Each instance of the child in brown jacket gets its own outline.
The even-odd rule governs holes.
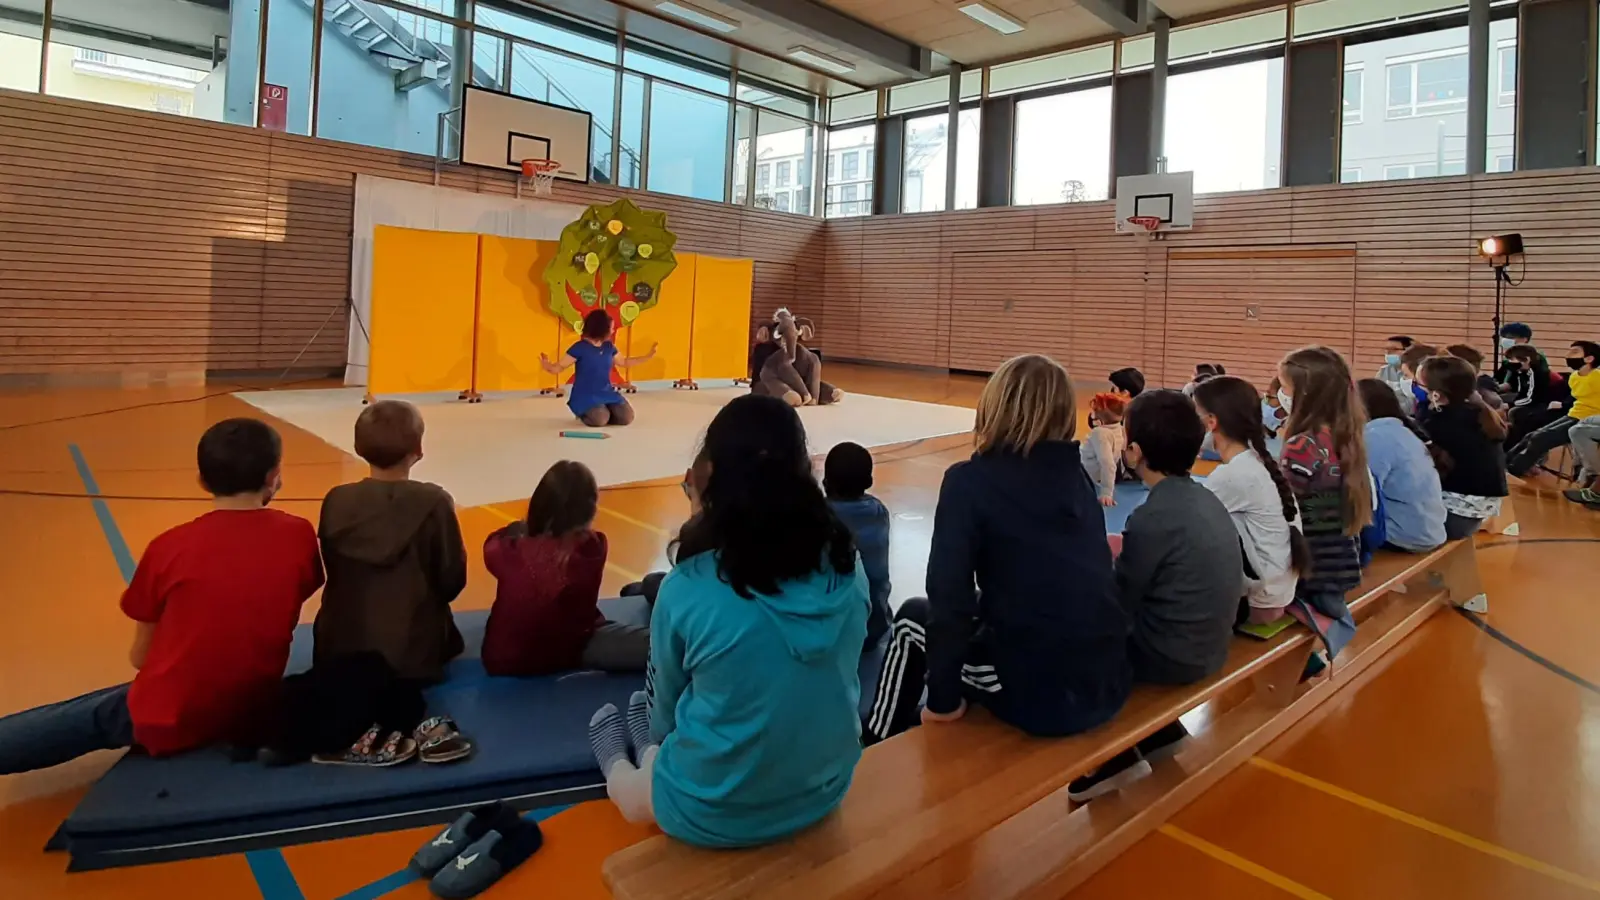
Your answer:
[[[423,419],[411,403],[389,400],[375,402],[363,410],[355,425],[355,450],[372,468],[368,479],[333,488],[322,503],[319,532],[328,578],[314,628],[314,658],[318,662],[360,651],[380,651],[400,678],[434,681],[442,679],[446,664],[463,651],[463,640],[454,623],[450,605],[466,585],[466,552],[451,496],[437,485],[409,480],[410,469],[422,458]]]

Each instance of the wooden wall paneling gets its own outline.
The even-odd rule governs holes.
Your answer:
[[[1066,364],[1070,358],[1072,339],[1073,250],[1026,251],[961,252],[954,255],[951,304],[952,322],[950,368],[972,371],[992,371],[1000,362],[1023,353],[1045,353]]]
[[[824,238],[825,255],[823,279],[824,329],[819,341],[826,356],[845,359],[869,358],[888,362],[886,357],[872,353],[862,346],[860,337],[861,297],[863,274],[863,219],[850,218],[829,221]]]
[[[955,308],[955,293],[958,285],[955,263],[957,254],[969,252],[1025,253],[1033,248],[1035,215],[1030,207],[962,211],[942,217],[939,275],[941,304],[939,308],[937,365],[959,368],[952,361],[955,345],[962,333],[982,324],[962,317]]]
[[[1128,366],[1138,367],[1150,377],[1154,376],[1150,363],[1160,358],[1146,355],[1151,323],[1148,306],[1146,261],[1159,252],[1148,249],[1159,245],[1137,236],[1115,245],[1102,245],[1076,252],[1072,277],[1073,301],[1069,314],[1076,339],[1072,343],[1070,357],[1062,359],[1077,381],[1103,381],[1112,371]]]
[[[1468,336],[1468,273],[1472,261],[1469,214],[1470,187],[1466,178],[1435,181],[1401,182],[1370,185],[1320,186],[1293,189],[1294,222],[1290,233],[1296,244],[1353,243],[1357,248],[1356,282],[1359,301],[1355,321],[1352,368],[1359,377],[1369,377],[1383,365],[1384,340],[1392,334],[1411,334],[1421,341],[1451,343]]]
[[[918,366],[946,365],[937,355],[938,339],[940,234],[938,217],[930,215],[872,217],[863,222],[863,274],[861,288],[859,336],[863,352],[867,357]]]
[[[1255,256],[1225,251],[1169,250],[1165,353],[1169,362],[1164,376],[1171,385],[1192,375],[1194,363],[1216,362],[1264,390],[1284,354],[1306,344],[1325,344],[1348,354],[1352,348],[1356,265],[1355,249],[1332,247],[1323,252],[1303,247]]]

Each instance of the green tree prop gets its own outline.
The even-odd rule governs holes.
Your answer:
[[[608,204],[593,206],[563,229],[556,257],[545,267],[544,278],[549,288],[549,309],[580,333],[585,315],[596,309],[605,309],[617,329],[632,324],[640,314],[659,303],[661,284],[676,268],[677,261],[673,251],[677,236],[667,229],[665,212],[641,210],[624,198]]]

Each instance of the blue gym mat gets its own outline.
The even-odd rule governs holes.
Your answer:
[[[643,674],[617,675],[586,671],[539,678],[487,677],[477,657],[488,612],[472,610],[455,616],[468,650],[449,667],[446,681],[427,692],[429,714],[450,714],[477,746],[472,758],[455,764],[427,765],[416,762],[383,769],[306,764],[271,769],[254,762],[233,762],[223,750],[206,750],[158,760],[130,754],[114,765],[92,788],[51,839],[48,849],[69,851],[71,872],[203,857],[448,822],[467,806],[504,799],[526,810],[604,797],[604,786],[587,739],[587,723],[595,710],[608,701],[624,708],[631,693],[643,687]],[[601,601],[602,612],[615,621],[646,624],[650,608],[640,597]],[[862,657],[863,713],[869,708],[884,650],[881,645]],[[311,636],[309,625],[297,629],[288,671],[302,671],[310,664]]]

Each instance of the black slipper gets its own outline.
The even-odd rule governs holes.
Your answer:
[[[490,831],[499,828],[515,828],[519,820],[516,811],[508,805],[496,802],[471,809],[417,851],[409,862],[409,868],[425,877],[430,877],[445,867],[467,847],[477,841]]]
[[[530,819],[519,819],[515,825],[502,830],[491,830],[443,868],[430,882],[430,890],[443,900],[464,900],[478,895],[531,857],[542,845],[542,832],[537,823]]]

